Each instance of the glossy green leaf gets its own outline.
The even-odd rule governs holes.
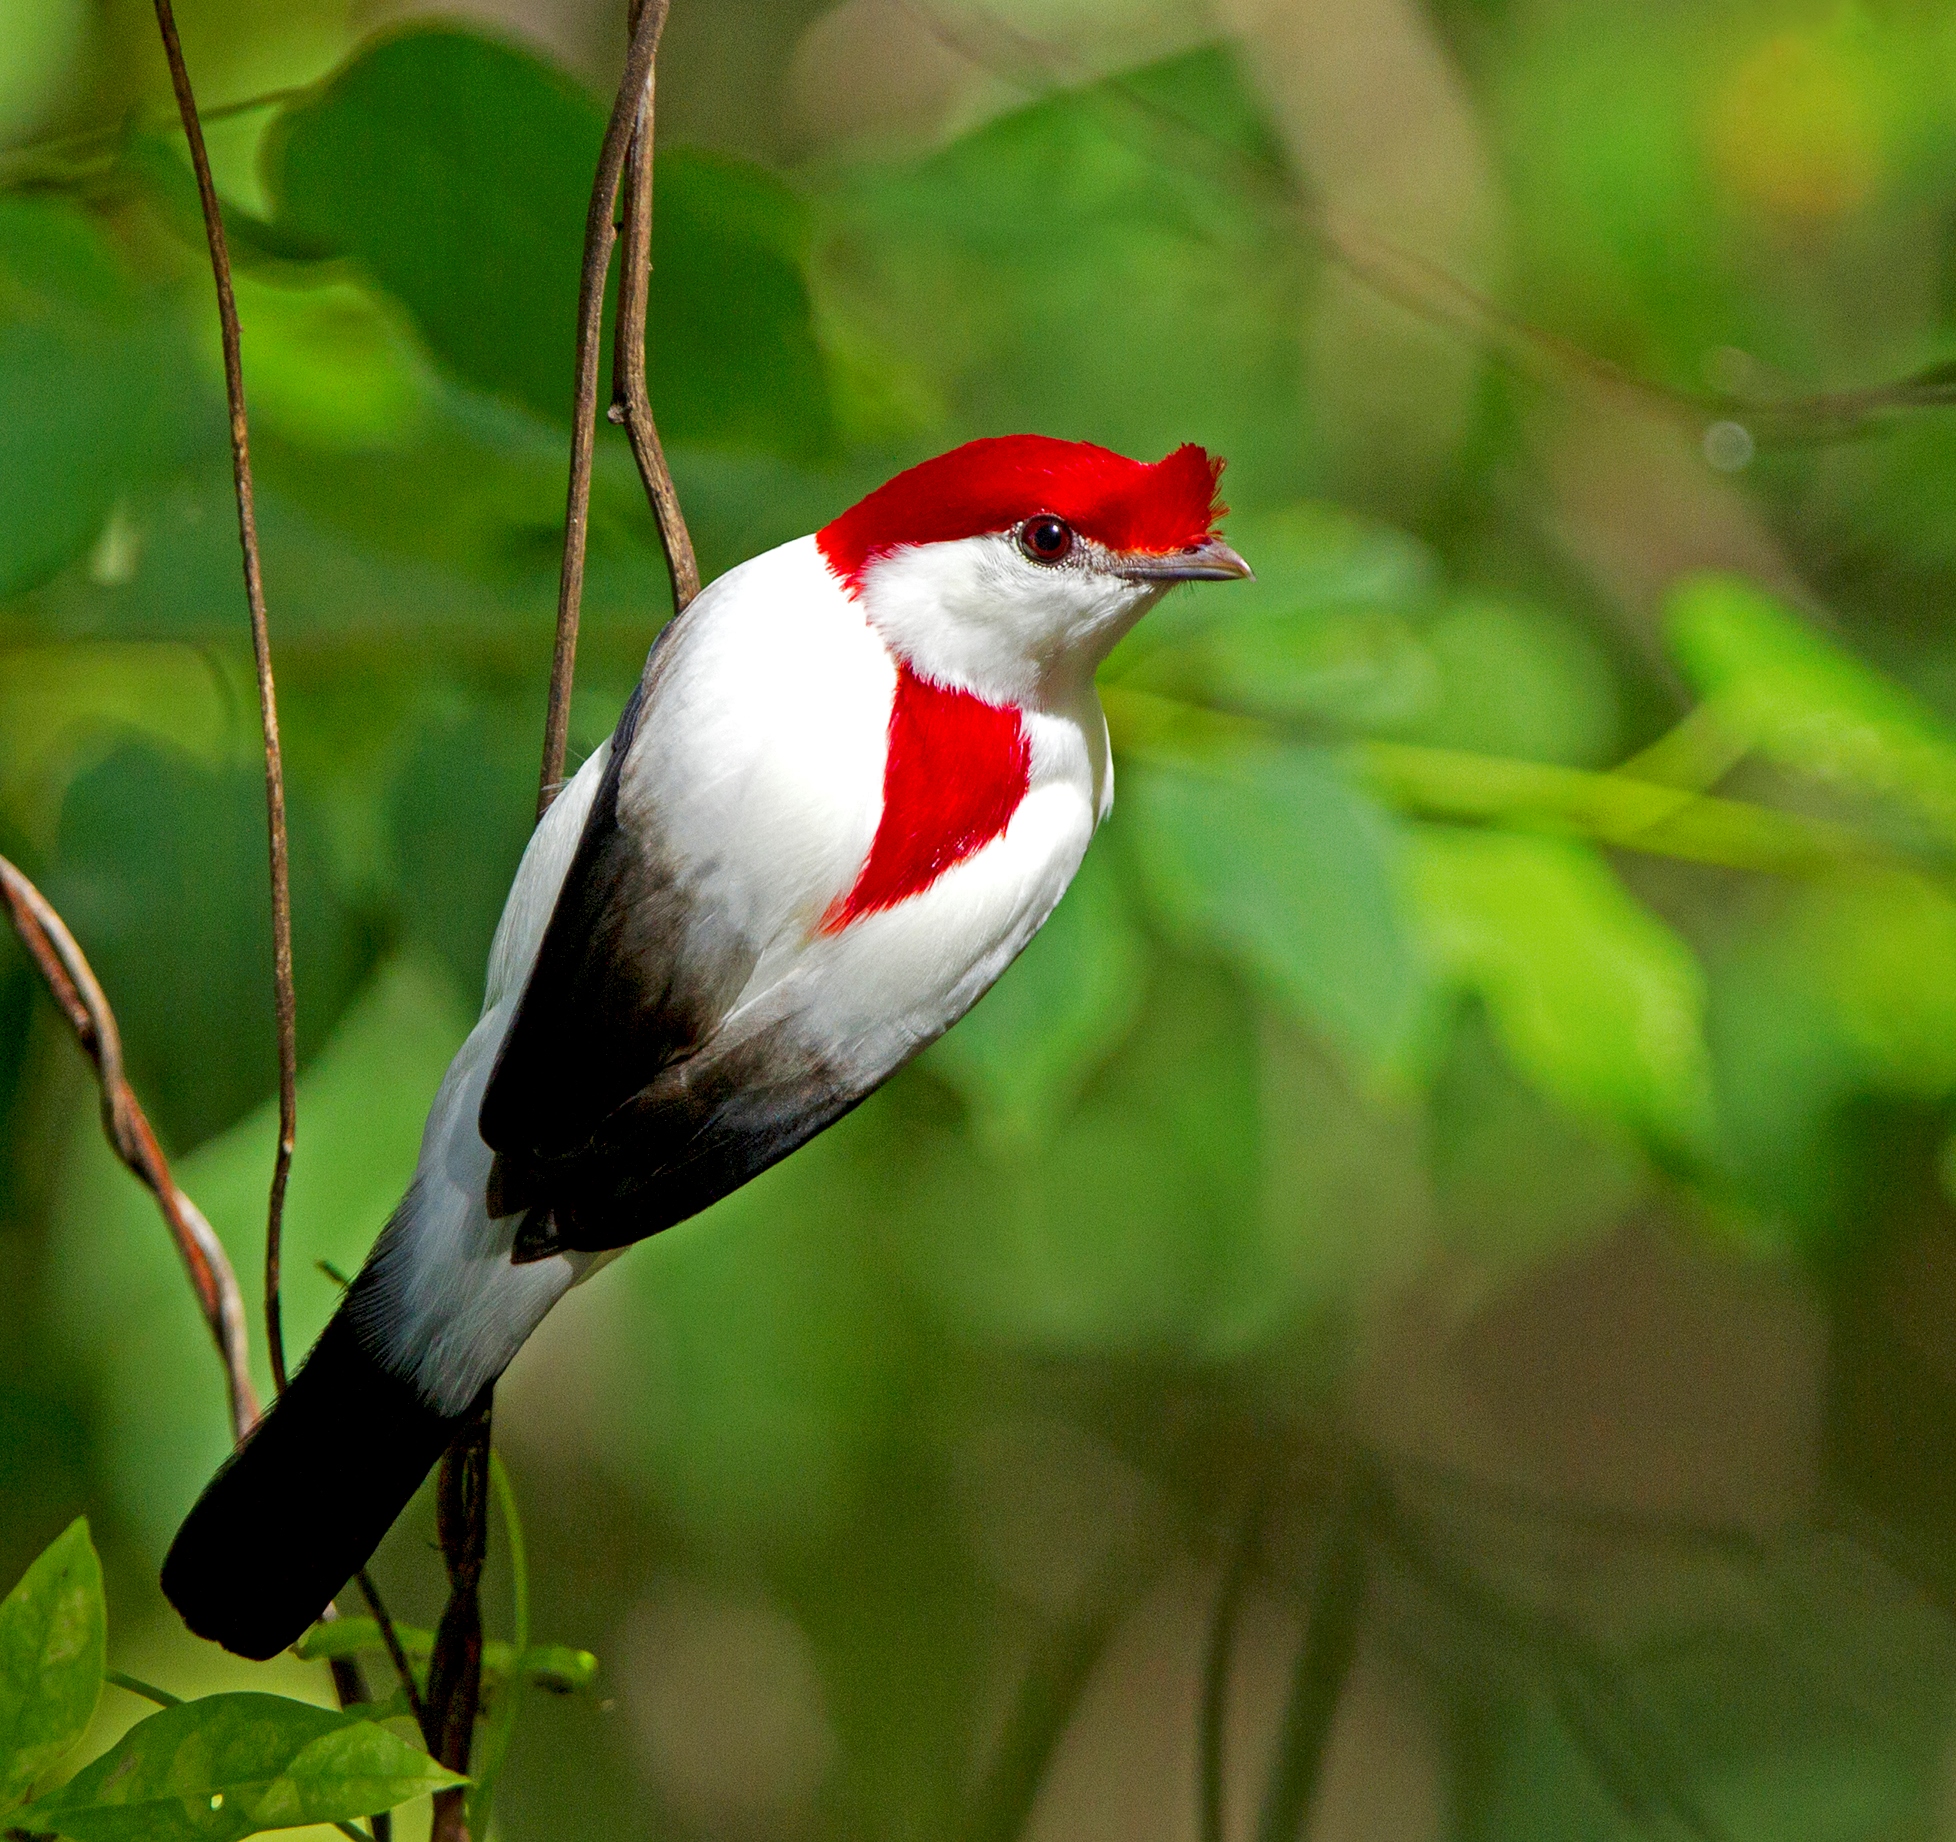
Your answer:
[[[1426,948],[1440,980],[1485,1002],[1508,1055],[1545,1092],[1578,1112],[1631,1128],[1672,1152],[1703,1151],[1712,1130],[1711,1068],[1703,1031],[1704,975],[1686,943],[1631,897],[1594,853],[1581,846],[1540,836],[1419,827],[1410,858],[1410,885]]]
[[[106,1615],[101,1572],[85,1518],[78,1518],[36,1560],[0,1604],[0,1813],[29,1795],[35,1782],[67,1754],[89,1726],[101,1690],[105,1656]]]
[[[1163,915],[1184,938],[1229,955],[1268,984],[1280,998],[1369,1065],[1383,1064],[1403,1045],[1422,988],[1420,965],[1402,922],[1397,887],[1401,841],[1396,826],[1322,755],[1299,750],[1188,764],[1156,762],[1123,770],[1121,792],[1136,860]]]
[[[348,1820],[378,1812],[463,1780],[387,1729],[361,1717],[263,1693],[231,1693],[184,1702],[149,1716],[59,1790],[19,1813],[15,1821],[29,1828],[54,1830],[76,1842],[234,1842],[263,1830]]]
[[[584,224],[605,119],[596,100],[563,73],[525,50],[454,28],[415,28],[371,45],[274,126],[266,161],[285,233],[353,255],[413,313],[430,345],[461,376],[555,419],[568,417],[573,386],[575,318]],[[802,208],[780,181],[729,158],[661,152],[654,215],[654,272],[648,340],[652,392],[667,442],[759,447],[797,457],[825,452],[833,436],[826,381],[801,265],[807,238]]]
[[[1667,625],[1672,649],[1697,690],[1714,702],[1720,721],[1784,768],[1849,788],[1907,802],[1947,835],[1956,836],[1956,735],[1915,697],[1750,583],[1738,577],[1704,575],[1685,583],[1671,599]]]

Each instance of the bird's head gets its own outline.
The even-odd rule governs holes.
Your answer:
[[[1092,444],[1021,435],[976,440],[901,473],[819,531],[816,542],[824,558],[889,646],[925,676],[999,702],[1034,704],[1071,694],[1141,615],[1177,582],[1248,578],[1249,567],[1214,529],[1226,509],[1216,495],[1221,462],[1186,444],[1156,463],[1137,462]]]

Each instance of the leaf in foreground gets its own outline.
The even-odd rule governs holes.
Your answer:
[[[1704,1037],[1705,980],[1688,945],[1624,889],[1600,858],[1582,846],[1547,837],[1426,825],[1415,832],[1411,882],[1428,952],[1442,980],[1482,998],[1514,1062],[1538,1087],[1573,1111],[1630,1126],[1674,1154],[1702,1155],[1713,1133],[1710,1053]]]
[[[105,1608],[100,1567],[85,1519],[79,1518],[42,1553],[0,1605],[0,1812],[29,1795],[35,1780],[57,1763],[81,1737],[93,1715],[102,1684],[105,1655]]]
[[[80,1842],[235,1842],[258,1831],[351,1819],[389,1809],[415,1796],[464,1782],[417,1748],[370,1720],[267,1694],[233,1692],[182,1703],[144,1719],[64,1787],[23,1810],[13,1820],[24,1829],[54,1831]]]

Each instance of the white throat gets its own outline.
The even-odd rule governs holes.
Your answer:
[[[1112,645],[1159,599],[1163,584],[1131,581],[1082,563],[1050,567],[1029,562],[1010,535],[999,534],[906,547],[874,561],[865,571],[860,598],[871,623],[890,649],[929,679],[968,690],[989,702],[1038,709],[1072,709]]]

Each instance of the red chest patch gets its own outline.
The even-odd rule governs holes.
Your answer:
[[[822,917],[821,932],[837,933],[856,918],[890,907],[929,886],[943,873],[1001,834],[1029,787],[1030,748],[1018,711],[989,704],[967,692],[933,686],[900,661],[889,726],[882,813],[868,856],[852,888]]]

